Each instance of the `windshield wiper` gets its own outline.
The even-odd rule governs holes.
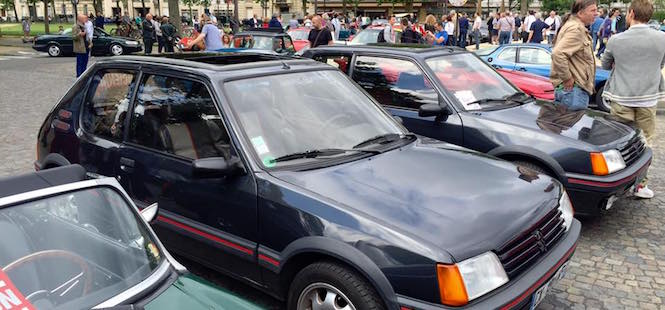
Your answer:
[[[525,93],[521,92],[516,92],[512,94],[504,97],[505,100],[514,101],[520,103],[526,103],[528,99],[531,99],[531,97]]]
[[[478,105],[484,104],[489,102],[502,101],[506,101],[506,99],[500,98],[483,98],[485,99],[481,99],[470,102],[465,105],[480,104]]]
[[[323,149],[307,150],[303,152],[300,152],[284,155],[274,159],[273,162],[280,162],[287,161],[295,159],[308,158],[314,158],[324,156],[331,156],[345,153],[350,152],[362,152],[374,154],[380,154],[381,152],[376,150],[354,149],[328,148],[327,149]]]
[[[384,144],[391,143],[406,137],[415,137],[415,135],[411,134],[388,133],[388,134],[377,135],[377,136],[371,138],[359,143],[352,148],[357,149],[364,146],[372,144]]]

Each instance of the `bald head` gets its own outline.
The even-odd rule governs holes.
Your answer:
[[[151,16],[153,15],[149,13],[146,15],[146,19],[150,21],[151,21],[153,16]]]
[[[79,14],[77,17],[77,21],[81,23],[85,23],[88,19],[88,17],[84,14]]]
[[[322,21],[320,16],[319,15],[315,15],[312,19],[312,24],[315,28],[316,29],[320,29],[322,25]]]

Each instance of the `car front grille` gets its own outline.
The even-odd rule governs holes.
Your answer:
[[[507,275],[511,279],[518,275],[535,262],[540,257],[547,253],[565,233],[564,221],[558,208],[555,208],[529,229],[517,237],[508,242],[497,251],[497,255],[502,264]]]
[[[630,141],[620,148],[620,152],[626,165],[629,166],[637,160],[641,156],[644,151],[646,147],[645,142],[637,135],[630,140]]]

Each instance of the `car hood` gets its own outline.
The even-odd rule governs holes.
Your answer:
[[[275,177],[327,198],[347,208],[356,215],[365,217],[376,223],[430,246],[446,252],[459,261],[499,247],[528,228],[557,204],[560,193],[560,185],[550,177],[536,174],[533,170],[519,168],[508,162],[433,140],[437,143],[416,142],[395,150],[346,164],[308,171],[292,172],[281,171],[273,173]]]
[[[198,277],[188,273],[179,277],[174,283],[158,296],[147,304],[144,308],[147,310],[176,309],[199,310],[224,309],[233,310],[237,309],[254,310],[262,309],[249,301],[241,298],[228,291],[216,287],[210,283]]]
[[[591,110],[569,111],[549,102],[540,101],[523,105],[517,107],[483,113],[474,117],[482,118],[489,121],[517,126],[531,131],[521,131],[521,136],[531,136],[535,139],[542,139],[536,134],[540,133],[562,137],[592,145],[605,149],[632,137],[636,133],[631,127],[614,120],[614,117],[606,113]]]

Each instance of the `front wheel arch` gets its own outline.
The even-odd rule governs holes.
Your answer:
[[[70,165],[71,164],[68,159],[66,159],[63,155],[56,153],[50,153],[40,161],[39,166],[40,170],[48,169],[53,168]]]
[[[282,253],[282,261],[284,262],[278,271],[282,289],[280,296],[288,296],[290,285],[296,274],[303,268],[313,263],[324,261],[334,261],[346,266],[350,269],[359,273],[376,290],[387,309],[399,309],[396,295],[392,286],[385,275],[373,261],[363,253],[350,245],[337,240],[324,237],[306,237],[295,241],[288,245]]]
[[[610,102],[605,100],[602,96],[603,91],[604,91],[606,81],[602,83],[596,87],[596,92],[594,96],[594,100],[598,110],[609,113],[610,111]]]
[[[537,150],[525,147],[517,147],[513,148],[505,147],[499,147],[487,153],[488,154],[511,162],[518,161],[523,161],[532,163],[542,168],[552,177],[565,184],[566,182],[565,172],[558,162],[549,155]]]

